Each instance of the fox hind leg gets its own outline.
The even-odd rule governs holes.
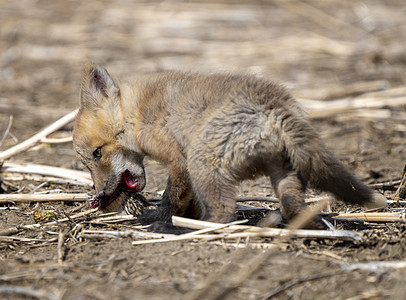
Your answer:
[[[292,167],[290,163],[282,156],[280,157],[276,157],[265,163],[265,173],[270,179],[275,192],[280,202],[280,209],[283,216],[289,220],[293,218],[302,211],[305,205],[304,200],[305,195],[306,183],[297,173]]]
[[[226,223],[235,220],[235,209],[236,183],[229,179],[221,173],[221,169],[215,168],[214,166],[208,165],[198,159],[189,160],[189,172],[195,196],[195,200],[201,209],[201,214],[200,219],[215,222]]]
[[[304,194],[305,186],[302,181],[294,171],[287,172],[278,172],[278,174],[271,174],[271,181],[277,196],[279,198],[281,206],[281,211],[284,217],[290,220],[302,211],[305,205],[304,202]]]
[[[287,168],[283,168],[278,170],[274,170],[268,174],[270,178],[276,194],[280,202],[280,209],[283,217],[290,221],[300,214],[306,207],[305,200],[304,202],[305,196],[306,182],[294,170]],[[320,215],[316,215],[312,220],[308,221],[305,227],[311,229],[323,229],[327,226],[322,222]]]

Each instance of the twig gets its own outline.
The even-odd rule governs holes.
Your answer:
[[[255,201],[261,201],[266,202],[279,203],[279,201],[276,197],[270,196],[240,196],[235,198],[237,202]]]
[[[47,185],[47,182],[42,182],[42,183],[35,187],[35,188],[31,190],[30,194],[35,194],[35,192],[36,192],[40,189],[46,185]]]
[[[276,234],[275,232],[271,232],[267,230],[263,230],[256,232],[249,232],[249,231],[233,233],[224,232],[216,234],[208,235],[194,235],[184,236],[182,235],[171,238],[154,240],[140,241],[136,241],[132,242],[133,245],[137,245],[159,243],[178,241],[185,240],[192,240],[196,239],[213,241],[219,239],[231,239],[235,240],[241,238],[250,238],[250,239],[258,237],[261,238],[271,238],[286,237],[286,233],[284,234]],[[326,233],[321,230],[317,231],[313,230],[308,230],[306,233],[305,230],[300,230],[299,233],[296,230],[292,237],[308,238],[313,239],[319,238],[322,239],[337,239],[348,240],[357,242],[361,241],[361,236],[353,236],[350,231],[346,232],[351,234],[349,235],[343,235],[343,231],[332,231],[331,234],[326,234]]]
[[[311,238],[334,239],[338,239],[349,240],[354,242],[358,242],[362,240],[362,236],[356,232],[340,230],[333,231],[319,230],[308,230],[302,229],[294,230],[274,228],[266,228],[254,226],[242,225],[231,225],[222,229],[223,232],[227,232],[244,231],[247,235],[259,237],[286,237],[290,236],[298,238]],[[172,221],[174,226],[192,229],[214,228],[218,226],[225,225],[223,224],[215,223],[204,221],[190,219],[181,217],[173,216]],[[238,237],[236,233],[234,238]],[[243,233],[239,233],[240,237]]]
[[[65,235],[61,229],[58,236],[58,264],[62,264],[64,259],[64,243]]]
[[[9,172],[2,172],[2,173],[4,180],[13,181],[23,181],[21,180],[37,181],[57,184],[58,185],[68,185],[87,186],[91,186],[91,182],[93,182],[89,179],[81,179],[77,178],[73,179],[65,178],[60,178],[49,176],[44,175],[28,174],[13,174]]]
[[[67,193],[59,193],[55,194],[0,194],[0,204],[18,202],[18,203],[39,202],[53,202],[57,201],[72,202],[76,202],[87,201],[91,199],[90,195],[86,193],[75,194]]]
[[[285,244],[282,243],[272,244],[268,242],[256,242],[242,243],[234,242],[234,243],[223,241],[210,241],[207,243],[214,245],[224,246],[228,248],[229,247],[239,248],[243,249],[249,246],[250,248],[255,249],[275,249],[283,251],[287,250],[289,245],[285,243]]]
[[[19,286],[0,286],[0,294],[11,295],[18,294],[23,295],[28,297],[39,298],[41,299],[44,298],[51,300],[59,300],[60,298],[49,293],[48,291],[34,288],[31,288]]]
[[[114,216],[102,217],[98,218],[94,220],[87,222],[90,224],[103,224],[123,222],[128,221],[132,221],[137,219],[138,218],[132,215],[112,215]]]
[[[393,180],[381,183],[379,183],[369,184],[370,187],[374,189],[390,190],[394,190],[394,188],[395,186],[400,184],[402,180],[398,179],[397,180]]]
[[[1,140],[0,141],[0,147],[2,146],[5,140],[9,134],[13,121],[13,117],[14,116],[10,115],[9,120],[9,122],[7,127]]]
[[[43,138],[39,141],[42,143],[54,144],[67,143],[72,142],[73,138],[72,136],[68,136],[70,137],[60,138]]]
[[[308,117],[313,119],[316,118],[323,118],[346,112],[353,111],[357,109],[361,109],[381,107],[388,106],[398,106],[406,104],[406,97],[400,97],[396,98],[388,99],[374,98],[348,99],[329,101],[322,103],[322,101],[316,101],[319,102],[318,107],[309,107],[309,101],[305,104],[303,100],[301,101],[307,108],[309,112]]]
[[[219,230],[236,224],[246,223],[248,221],[246,220],[241,220],[237,221],[225,224],[217,224],[219,225],[211,228],[206,228],[192,232],[168,238],[155,240],[137,241],[132,242],[132,245],[137,245],[155,243],[160,243],[178,241],[198,239],[210,239],[225,238],[228,236],[226,235],[202,235],[203,233],[207,233]]]
[[[148,238],[157,240],[159,239],[172,237],[174,235],[166,234],[162,234],[135,230],[117,231],[95,230],[82,230],[79,236],[79,237],[86,238],[125,238],[129,237],[134,238]]]
[[[247,212],[258,211],[265,212],[270,210],[271,209],[263,207],[249,206],[238,204],[236,204],[236,210],[242,212]]]
[[[370,93],[357,98],[347,98],[330,101],[325,101],[302,99],[298,100],[305,106],[308,111],[308,116],[311,118],[321,118],[330,116],[345,112],[368,108],[370,109],[406,105],[406,89],[404,88],[400,89],[396,88],[377,93]]]
[[[344,265],[342,268],[347,271],[360,270],[366,270],[371,271],[377,273],[381,273],[394,269],[406,269],[406,260],[402,260],[404,261],[373,261],[362,263],[355,263],[348,265]]]
[[[387,204],[406,204],[406,200],[387,200]]]
[[[239,220],[225,224],[221,224],[218,226],[211,228],[206,228],[202,229],[192,232],[184,234],[182,235],[185,236],[195,236],[201,234],[217,231],[221,229],[222,229],[235,225],[246,223],[249,221],[247,220]]]
[[[13,241],[26,242],[30,243],[31,242],[44,242],[44,240],[40,239],[30,238],[15,236],[0,236],[0,241]],[[50,239],[52,240],[48,240],[48,242],[50,241],[54,241],[54,239]]]
[[[87,185],[91,186],[93,183],[89,173],[81,171],[63,168],[45,165],[33,164],[28,163],[23,165],[9,162],[3,164],[2,172],[20,173],[35,174],[46,176],[50,176],[68,179],[83,185]]]
[[[41,140],[46,137],[53,132],[61,128],[72,121],[73,121],[77,113],[77,109],[76,111],[71,112],[45,128],[30,138],[0,153],[0,161],[8,159],[13,156],[41,143]]]
[[[405,215],[400,213],[341,213],[333,218],[354,219],[358,219],[363,221],[374,222],[405,222]]]

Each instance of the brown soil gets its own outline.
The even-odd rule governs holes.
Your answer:
[[[404,40],[406,33],[406,9],[402,1],[195,1],[29,1],[1,1],[0,9],[0,138],[7,128],[9,117],[13,115],[11,132],[20,142],[77,107],[81,68],[86,61],[94,61],[107,67],[113,75],[124,78],[147,72],[171,69],[183,69],[204,72],[220,71],[253,73],[285,83],[297,97],[327,100],[348,97],[353,98],[375,90],[386,91],[406,85],[406,52]],[[206,295],[206,299],[256,299],[264,296],[279,299],[405,299],[405,266],[356,268],[356,263],[405,261],[406,239],[404,223],[371,223],[357,225],[353,222],[337,224],[338,228],[343,228],[364,233],[364,240],[359,244],[334,240],[294,239],[284,242],[280,248],[270,250],[273,239],[256,239],[245,255],[236,263],[236,241],[214,242],[189,241],[133,246],[130,238],[76,238],[72,231],[79,220],[41,229],[27,230],[0,239],[0,297],[12,299],[48,298],[77,299],[177,299],[200,286],[231,262],[238,264],[224,276],[220,276]],[[405,162],[405,106],[389,106],[374,110],[373,116],[361,117],[343,113],[325,118],[313,119],[312,123],[332,150],[360,179],[369,184],[399,179]],[[52,211],[58,218],[91,208],[89,203],[32,203],[1,206],[0,215],[1,230],[34,223],[33,210]],[[68,168],[84,169],[75,157],[71,144],[42,145],[13,157],[10,161],[53,165]],[[274,251],[254,273],[226,295],[216,297],[225,286],[232,284],[229,279],[248,266],[251,258],[268,251]],[[164,189],[166,178],[165,168],[153,162],[147,162],[148,184],[145,191],[156,192]],[[240,195],[258,195],[273,194],[265,178],[241,184]],[[131,222],[106,225],[93,225],[80,218],[83,229],[124,230],[135,227]],[[41,181],[11,180],[7,182],[25,194],[40,185]],[[90,187],[46,184],[38,191],[59,189],[66,192],[92,191]],[[58,232],[65,232],[63,264],[57,264]],[[330,209],[335,212],[357,211],[361,209],[335,204]],[[373,82],[375,87],[351,91],[350,85]],[[398,186],[392,185],[381,191],[390,199]],[[386,211],[405,211],[404,205],[396,203],[389,206]],[[9,135],[1,147],[2,151],[16,143]],[[16,292],[17,286],[32,289],[42,294],[36,296],[25,291]],[[71,124],[61,130],[60,135],[70,135]],[[270,207],[265,203],[255,202],[248,205]],[[1,188],[8,189],[4,181]]]

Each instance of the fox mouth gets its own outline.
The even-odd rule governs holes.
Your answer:
[[[129,170],[127,170],[121,174],[121,178],[115,190],[111,194],[107,195],[103,192],[101,194],[97,195],[95,199],[91,202],[92,208],[98,208],[103,210],[109,206],[113,202],[119,198],[123,191],[138,192],[142,190],[143,187],[142,178],[133,176]]]

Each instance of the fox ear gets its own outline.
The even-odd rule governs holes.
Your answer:
[[[119,96],[120,91],[118,86],[105,68],[103,68],[91,63],[87,63],[84,68],[82,75],[81,98],[81,103],[84,104],[98,105],[105,98],[111,98],[113,99]]]

